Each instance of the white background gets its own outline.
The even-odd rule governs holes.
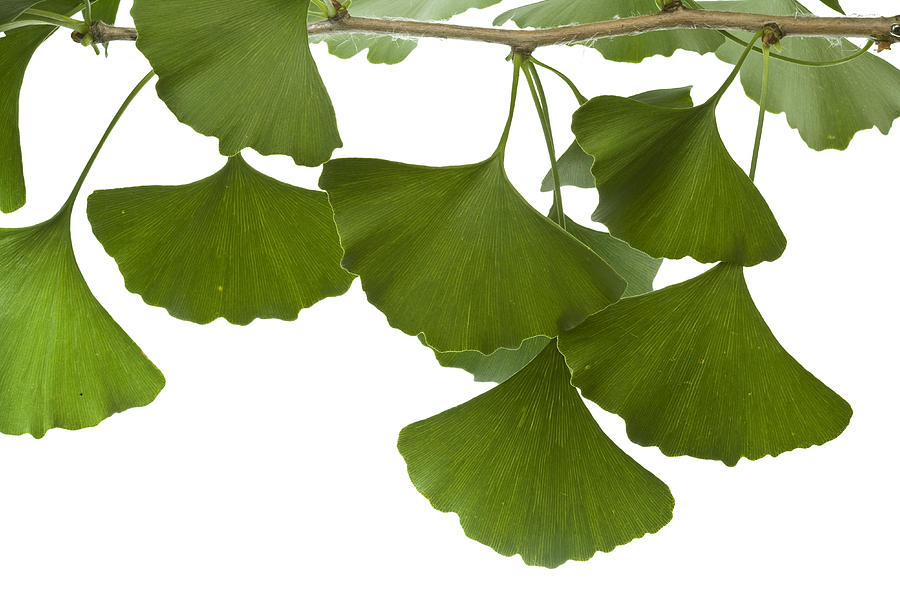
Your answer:
[[[861,131],[846,152],[809,150],[781,116],[768,117],[758,181],[790,242],[782,259],[747,271],[759,308],[782,343],[798,360],[846,398],[856,411],[847,432],[829,444],[729,468],[711,461],[670,457],[628,442],[621,419],[591,407],[606,433],[671,487],[677,502],[674,521],[661,531],[583,563],[568,563],[555,570],[529,567],[464,537],[455,515],[436,512],[412,487],[395,446],[399,429],[487,390],[463,371],[441,368],[416,340],[390,328],[382,315],[367,303],[357,281],[346,296],[323,301],[291,323],[268,321],[237,328],[221,321],[204,327],[176,320],[126,291],[114,262],[91,235],[83,199],[92,189],[187,182],[209,175],[223,164],[215,142],[178,123],[149,87],[134,104],[106,146],[78,202],[74,226],[78,260],[94,293],[166,375],[167,387],[152,405],[112,417],[96,428],[75,432],[52,430],[43,440],[0,436],[0,596],[11,599],[288,598],[573,598],[896,598],[898,454],[896,247],[898,136]],[[381,157],[433,166],[480,161],[495,147],[506,114],[510,71],[504,47],[426,40],[408,60],[393,68],[331,57],[320,43],[313,50],[334,101],[345,146],[335,156]],[[114,43],[107,61],[73,44],[61,32],[39,50],[27,74],[21,104],[29,206],[14,215],[0,217],[0,227],[30,224],[52,215],[65,198],[108,120],[148,65],[131,43]],[[543,48],[535,56],[568,72],[589,96],[694,84],[694,100],[707,98],[732,68],[712,57],[678,52],[673,59],[652,58],[636,66],[605,62],[596,51],[580,48]],[[507,161],[513,183],[542,211],[551,197],[536,191],[546,169],[546,150],[524,85]],[[718,111],[723,139],[741,166],[749,163],[757,108],[735,84]],[[573,97],[554,77],[545,75],[559,149],[568,146]],[[296,167],[289,159],[246,156],[260,170],[294,184],[314,187],[320,170]],[[566,210],[584,223],[595,204],[595,192],[565,188]],[[657,280],[657,288],[703,271],[691,261],[666,262]],[[844,0],[847,9],[886,14],[898,13],[896,2]],[[487,25],[501,8],[466,13],[455,21]],[[900,66],[898,50],[881,56]]]

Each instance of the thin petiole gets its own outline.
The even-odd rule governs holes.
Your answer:
[[[508,118],[503,131],[499,142],[494,154],[499,154],[502,160],[504,156],[513,120],[520,76],[520,72],[522,68],[522,59],[518,54],[513,54],[513,74],[511,96]]]
[[[762,134],[765,116],[769,69],[769,61],[771,50],[769,44],[763,44],[762,52],[763,54],[763,65],[761,89],[759,103],[759,113],[750,169],[749,176],[751,180],[755,180]]]
[[[57,26],[79,31],[86,31],[89,25],[84,22],[53,12],[36,9],[28,9],[23,14],[31,17],[35,17],[46,22],[44,24]]]
[[[134,88],[126,98],[121,106],[110,122],[95,149],[84,168],[62,210],[71,210],[72,207],[90,171],[105,143],[130,104],[144,87],[155,75],[154,71],[150,71]]]
[[[551,126],[547,101],[539,76],[534,65],[527,61],[523,68],[538,114],[550,159],[552,177],[554,185],[553,192],[553,211],[559,225],[565,230],[566,226],[562,202],[561,187]]]
[[[567,84],[575,96],[579,104],[580,105],[587,102],[589,99],[580,92],[572,80],[560,71],[532,57],[530,59],[532,63],[552,72],[558,76],[563,82]]]
[[[706,104],[717,104],[725,92],[737,76],[747,57],[756,43],[763,35],[765,30],[761,28],[746,45],[746,47],[736,64],[734,68],[720,88],[710,97]]]
[[[838,65],[853,60],[866,53],[875,44],[874,40],[869,40],[866,45],[849,55],[836,60],[818,62],[799,59],[780,54],[771,54],[771,58],[799,65],[813,67],[825,67]],[[744,45],[744,42],[738,37],[726,31],[720,31],[724,36],[734,42]],[[754,46],[753,51],[760,53],[764,50]]]
[[[4,33],[10,31],[20,28],[31,26],[44,26],[51,25],[55,26],[55,24],[40,20],[20,20],[0,25],[0,33]]]

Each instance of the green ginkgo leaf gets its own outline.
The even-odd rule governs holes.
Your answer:
[[[500,153],[478,164],[435,168],[370,159],[337,159],[325,164],[319,186],[329,194],[345,253],[342,265],[350,272],[358,274],[369,301],[383,312],[393,326],[413,336],[424,332],[428,345],[439,351],[476,350],[488,355],[500,348],[516,348],[526,339],[541,335],[552,338],[618,299],[626,285],[614,270],[583,244],[531,207],[509,182],[503,166]]]
[[[615,96],[600,96],[589,101],[574,113],[572,127],[579,145],[595,159],[592,170],[601,199],[592,219],[607,225],[611,234],[655,257],[678,258],[690,256],[701,262],[725,261],[748,265],[779,258],[787,242],[767,204],[749,178],[729,155],[718,133],[714,99],[694,108],[667,108]]]
[[[326,297],[343,294],[350,286],[353,277],[340,267],[342,252],[330,206],[325,193],[292,187],[255,171],[238,155],[229,159],[221,171],[201,181],[181,186],[157,186],[97,191],[88,200],[88,216],[96,236],[118,263],[128,289],[141,295],[148,304],[165,308],[175,317],[204,324],[222,316],[235,324],[246,324],[256,318],[296,319],[298,312]]]
[[[659,13],[660,8],[655,0],[545,0],[507,11],[496,18],[494,24],[499,26],[511,19],[520,27],[548,28],[576,24],[584,24],[626,17]],[[640,34],[593,40],[583,43],[598,50],[609,60],[625,62],[639,62],[648,57],[655,55],[671,56],[677,48],[702,53],[713,52],[725,39],[717,31],[696,29],[680,29],[667,31],[657,31]],[[692,0],[683,0],[683,5],[689,8],[698,8]]]
[[[92,5],[92,17],[94,21],[101,21],[108,24],[114,24],[119,10],[120,0],[99,0]]]
[[[442,21],[473,8],[482,9],[498,3],[502,0],[430,0],[426,2],[398,2],[394,0],[353,0],[351,10],[354,17],[409,19],[420,21]],[[322,37],[313,38],[313,41],[325,40],[331,53],[341,58],[349,58],[363,51],[367,51],[367,57],[370,62],[378,64],[396,64],[405,59],[417,46],[417,40],[370,34],[330,34]],[[322,20],[316,7],[312,6],[310,12],[311,20]]]
[[[232,156],[248,146],[264,154],[286,154],[302,165],[312,166],[324,163],[341,143],[331,102],[309,49],[306,27],[308,0],[135,0],[132,12],[139,34],[137,45],[159,76],[157,92],[177,118],[202,133],[219,138],[221,153]]]
[[[457,513],[466,535],[509,557],[519,553],[527,564],[554,567],[568,560],[587,560],[597,551],[608,551],[645,534],[656,532],[671,520],[674,500],[667,486],[621,450],[602,431],[569,381],[569,371],[554,342],[516,375],[486,393],[438,415],[410,425],[400,433],[398,447],[406,462],[413,485],[440,511]]]
[[[566,217],[566,229],[568,233],[590,248],[622,277],[627,284],[622,298],[651,292],[653,281],[662,263],[662,259],[655,259],[604,232],[597,231],[583,226]],[[501,349],[487,356],[476,351],[448,352],[434,352],[438,362],[445,367],[461,368],[472,373],[476,381],[493,381],[499,383],[509,378],[527,364],[546,347],[550,340],[546,337],[537,337],[525,341],[518,349]],[[550,219],[556,221],[555,211],[551,209]]]
[[[15,20],[26,10],[41,2],[41,0],[0,0],[0,25],[9,23]]]
[[[69,231],[71,204],[51,220],[35,226],[18,229],[0,229],[0,395],[0,431],[7,434],[29,434],[41,438],[49,428],[75,429],[93,426],[114,413],[150,403],[164,386],[164,377],[95,299],[79,271],[74,254]]]
[[[589,189],[596,186],[591,170],[593,163],[593,158],[584,152],[577,142],[573,141],[570,147],[557,160],[560,184],[564,186],[569,185]],[[631,99],[659,106],[674,108],[690,108],[693,104],[690,94],[692,85],[678,88],[653,90],[630,96]],[[553,191],[553,179],[552,172],[548,171],[542,183],[541,191]]]
[[[789,125],[796,129],[806,144],[815,150],[847,148],[855,132],[876,127],[885,135],[900,112],[900,70],[874,54],[866,53],[849,62],[825,67],[809,67],[775,59],[770,60],[766,109],[773,113],[785,113]],[[781,40],[782,54],[789,57],[814,62],[836,61],[858,51],[858,47],[846,40],[789,37]],[[749,0],[703,3],[710,9],[729,11],[748,11],[780,15],[811,14],[804,6],[792,0]],[[741,68],[741,80],[745,93],[756,102],[760,98],[763,65],[761,55],[753,52]],[[717,51],[718,58],[735,64],[743,48],[735,42],[727,41]],[[749,35],[737,34],[743,39],[749,39]]]
[[[826,442],[838,436],[848,424],[852,411],[848,404],[795,361],[776,340],[752,301],[740,266],[722,263],[696,278],[646,295],[626,299],[586,320],[581,326],[560,336],[559,346],[573,372],[572,381],[586,397],[624,418],[629,437],[638,444],[658,446],[666,456],[684,455],[719,460],[733,466],[742,456],[752,460]]]

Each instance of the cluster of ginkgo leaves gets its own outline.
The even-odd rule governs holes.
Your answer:
[[[737,35],[711,30],[671,30],[585,42],[611,60],[633,62],[681,49],[716,55],[736,68],[715,94],[695,105],[688,87],[587,99],[568,77],[528,55],[513,54],[510,114],[495,151],[485,159],[461,166],[420,166],[369,158],[330,159],[341,143],[334,109],[309,49],[307,22],[327,18],[327,5],[315,0],[133,0],[138,47],[153,67],[116,115],[74,190],[55,217],[34,226],[0,230],[0,432],[41,437],[51,428],[92,427],[111,414],[150,403],[164,386],[163,376],[93,297],[75,262],[70,231],[72,206],[101,146],[129,102],[156,75],[156,92],[179,120],[218,140],[226,163],[220,171],[192,184],[95,191],[86,208],[94,233],[119,266],[128,289],[180,319],[206,324],[220,317],[241,325],[258,318],[295,319],[303,308],[346,291],[357,275],[369,300],[397,327],[431,348],[442,365],[469,370],[477,380],[498,383],[485,394],[402,430],[398,444],[414,484],[439,510],[457,512],[467,534],[506,555],[521,554],[526,563],[553,567],[569,559],[581,560],[661,528],[671,519],[674,501],[667,486],[611,442],[588,412],[581,395],[625,419],[630,439],[666,453],[735,463],[826,442],[843,432],[852,414],[848,404],[795,361],[776,340],[753,303],[742,270],[783,254],[786,238],[752,179],[731,159],[717,132],[716,110],[722,95],[738,76],[748,96],[770,112],[783,112],[811,149],[846,148],[855,132],[875,126],[886,133],[900,112],[900,70],[846,41],[788,37],[772,50],[771,31]],[[18,122],[19,93],[31,55],[60,26],[82,32],[91,20],[115,21],[119,0],[0,0],[0,208],[10,213],[26,203]],[[551,167],[542,188],[555,194],[550,215],[539,214],[508,181],[503,163],[520,87],[529,89],[544,130]],[[657,0],[546,0],[504,12],[494,23],[540,28],[658,12]],[[500,0],[353,0],[353,16],[441,20]],[[577,141],[556,157],[540,71],[562,76],[581,103],[571,122]],[[243,148],[291,156],[298,165],[323,166],[318,190],[299,189],[257,172],[240,157]],[[371,62],[399,63],[417,44],[380,35],[339,33],[324,37],[330,51],[345,58],[365,50]],[[598,189],[599,201],[593,216],[608,232],[588,228],[565,217],[560,196],[565,185]],[[689,8],[790,15],[809,12],[794,0],[682,1]],[[663,259],[687,257],[715,266],[691,280],[654,291],[652,282]]]

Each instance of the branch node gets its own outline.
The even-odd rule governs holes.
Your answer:
[[[662,3],[661,8],[661,12],[668,13],[673,13],[684,9],[685,8],[681,0],[671,0]]]
[[[777,46],[784,35],[783,31],[777,23],[772,22],[770,23],[766,23],[763,27],[764,32],[762,38],[763,43],[768,46]]]

